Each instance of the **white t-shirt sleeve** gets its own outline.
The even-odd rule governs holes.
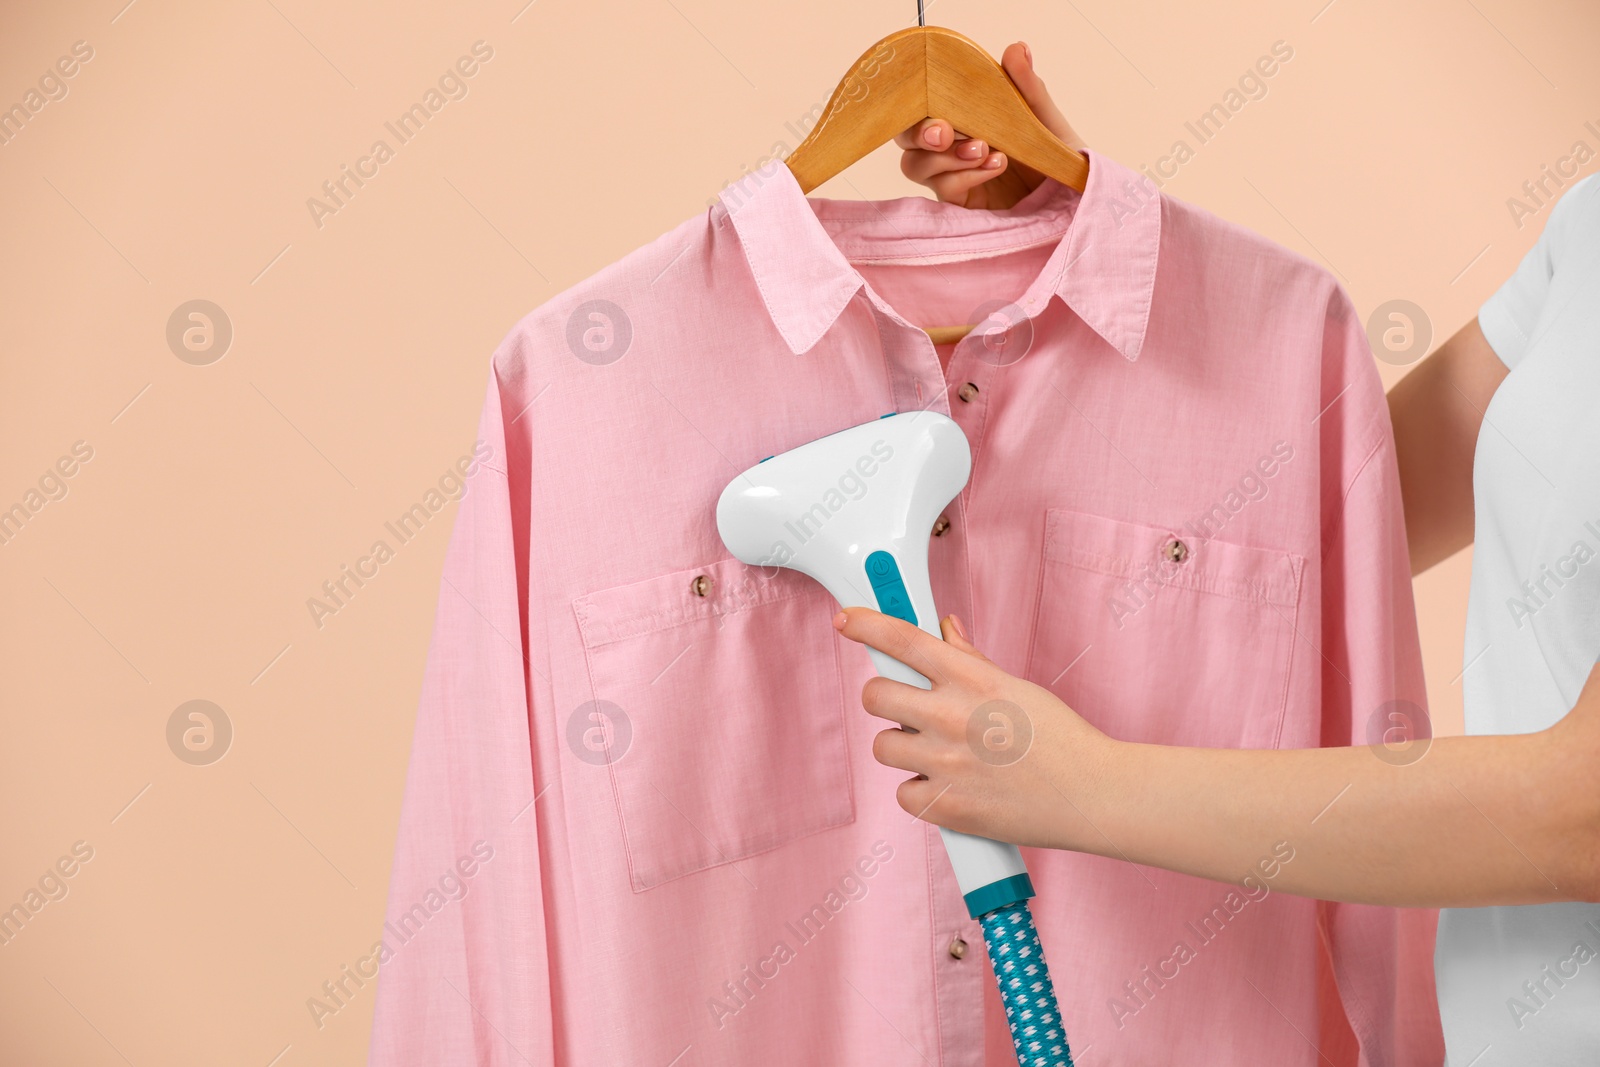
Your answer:
[[[1523,355],[1548,296],[1551,279],[1580,217],[1588,211],[1600,189],[1598,174],[1588,176],[1566,191],[1554,207],[1538,240],[1525,256],[1517,269],[1481,307],[1478,316],[1480,327],[1493,350],[1508,368],[1514,367]]]

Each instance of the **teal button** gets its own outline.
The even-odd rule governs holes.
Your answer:
[[[890,553],[881,550],[870,553],[865,563],[869,580],[875,589],[881,585],[901,582],[901,577],[896,562]]]
[[[893,555],[880,550],[872,553],[866,559],[865,568],[878,602],[878,610],[884,614],[899,618],[916,626],[917,618]]]
[[[917,620],[907,592],[902,584],[898,582],[879,587],[876,592],[880,606],[879,610],[885,614],[903,619],[915,625]]]

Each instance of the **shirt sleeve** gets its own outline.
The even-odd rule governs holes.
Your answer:
[[[1338,291],[1325,329],[1324,388],[1330,394],[1348,382],[1348,392],[1321,419],[1324,495],[1322,642],[1323,746],[1348,746],[1400,740],[1392,731],[1409,723],[1414,737],[1427,737],[1426,696],[1396,458],[1386,402],[1366,336],[1344,292]],[[1345,1015],[1359,1044],[1361,1067],[1442,1063],[1444,1051],[1433,977],[1433,950],[1437,911],[1339,903],[1320,904],[1332,969]],[[1400,760],[1421,752],[1392,750]],[[1336,805],[1325,816],[1337,818]]]
[[[1567,190],[1552,209],[1540,237],[1524,257],[1517,269],[1481,307],[1478,314],[1479,325],[1491,347],[1508,368],[1515,367],[1522,357],[1547,300],[1556,267],[1569,243],[1579,215],[1593,202],[1600,185],[1592,174]]]
[[[526,447],[507,440],[506,385],[492,367],[474,454],[481,460],[469,473],[447,552],[417,717],[381,940],[371,947],[379,970],[369,1067],[435,1067],[445,1064],[511,1067],[554,1062],[549,970],[531,747],[524,604],[517,560],[526,558],[526,493],[514,487],[528,485]]]

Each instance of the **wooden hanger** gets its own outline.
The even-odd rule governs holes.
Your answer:
[[[919,1],[919,25],[889,35],[867,50],[836,87],[820,121],[785,161],[803,192],[808,193],[905,130],[931,116],[945,119],[965,137],[983,139],[993,150],[1081,192],[1086,184],[1088,160],[1046,128],[1034,114],[999,63],[969,38],[947,28],[923,26]],[[926,328],[935,345],[956,342],[973,328],[969,325]]]

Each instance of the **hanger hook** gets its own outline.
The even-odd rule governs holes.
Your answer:
[[[917,0],[918,27],[925,27],[924,0]]]

